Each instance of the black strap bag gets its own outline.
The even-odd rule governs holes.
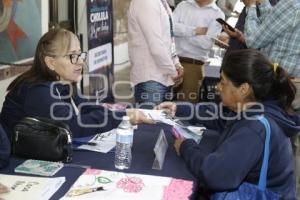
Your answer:
[[[50,161],[55,161],[72,162],[72,135],[68,126],[64,123],[60,122],[50,119],[38,117],[26,117],[16,124],[14,128],[12,139],[12,150],[14,155],[24,158],[33,159],[45,160]]]

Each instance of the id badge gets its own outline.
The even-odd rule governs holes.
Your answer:
[[[176,56],[176,48],[174,40],[173,39],[171,47],[171,51],[172,57]]]

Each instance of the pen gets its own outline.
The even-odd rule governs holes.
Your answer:
[[[70,191],[65,195],[68,197],[72,197],[81,195],[94,192],[99,191],[105,190],[104,189],[101,185],[100,187],[92,188],[82,188],[74,189]]]
[[[72,144],[77,145],[85,145],[96,146],[97,144],[98,143],[92,142],[88,142],[78,141],[74,141],[73,139]]]
[[[82,168],[87,169],[91,168],[91,166],[78,164],[68,163],[64,163],[64,167],[69,167],[78,168]]]
[[[151,120],[155,121],[151,115],[150,114],[149,112],[148,115],[149,116]]]

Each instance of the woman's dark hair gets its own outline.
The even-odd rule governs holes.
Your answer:
[[[225,75],[235,86],[239,86],[244,83],[247,83],[252,86],[253,91],[255,100],[259,102],[262,102],[266,100],[278,100],[280,105],[286,110],[289,110],[293,101],[295,97],[296,89],[294,85],[283,68],[279,66],[274,66],[274,64],[261,53],[259,51],[252,49],[241,50],[233,51],[227,54],[224,58],[222,63],[221,70]]]
[[[19,88],[24,82],[34,84],[38,84],[38,83],[50,81],[50,82],[59,80],[59,77],[56,72],[50,69],[45,62],[45,56],[56,56],[63,55],[67,53],[70,47],[71,41],[73,37],[77,37],[73,33],[67,30],[63,29],[50,29],[47,33],[42,36],[37,45],[34,58],[34,62],[31,68],[27,71],[19,76],[8,86],[7,91],[12,91]]]

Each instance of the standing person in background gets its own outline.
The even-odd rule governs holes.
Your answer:
[[[219,8],[224,12],[225,16],[225,20],[226,20],[230,17],[235,17],[239,14],[235,11],[234,12],[234,8],[238,0],[217,0],[216,3]]]
[[[246,49],[247,47],[244,41],[243,35],[245,22],[246,16],[246,7],[244,7],[239,17],[235,27],[237,29],[235,34],[232,32],[225,27],[224,28],[225,32],[228,34],[229,34],[230,39],[229,40],[229,47],[227,51],[228,52],[232,51],[230,50],[242,49]],[[279,0],[270,0],[270,2],[273,6],[276,5]],[[256,10],[258,11],[257,14],[259,18],[260,14],[259,9]],[[247,2],[245,1],[243,0],[243,2]]]
[[[275,1],[253,0],[243,0],[246,7],[247,13],[245,21],[245,28],[244,33],[236,29],[236,32],[231,32],[228,28],[224,27],[224,30],[241,44],[245,47],[258,49],[268,56],[269,56],[273,63],[277,63],[284,68],[291,77],[300,77],[300,16],[300,0],[293,0],[279,1],[273,8],[270,3]],[[298,94],[292,105],[294,109],[300,109],[300,99]],[[300,90],[299,82],[296,85],[299,95]]]
[[[135,101],[138,103],[150,103],[157,104],[166,100],[172,99],[172,86],[182,83],[183,69],[176,54],[173,29],[172,12],[166,0],[132,0],[128,12],[128,35],[129,55],[132,66],[131,73],[131,81],[134,86],[134,91]]]
[[[175,9],[175,0],[167,0],[168,3],[172,11]]]
[[[245,41],[248,48],[260,49],[264,54],[269,56],[273,63],[277,63],[285,69],[290,76],[295,77],[300,77],[300,0],[288,0],[280,1],[276,6],[272,7],[269,0],[246,0],[245,4],[248,10],[245,25]],[[258,17],[256,9],[257,5],[258,5],[260,11],[261,17]]]
[[[174,17],[174,29],[177,53],[184,68],[185,74],[184,72],[183,84],[178,88],[177,93],[178,91],[177,99],[193,102],[193,103],[198,102],[199,83],[202,79],[202,67],[208,57],[209,52],[213,45],[213,41],[212,38],[216,38],[221,31],[222,27],[216,20],[218,18],[225,18],[224,14],[214,2],[214,0],[187,0],[179,3],[173,13]],[[185,94],[182,97],[181,93]]]

